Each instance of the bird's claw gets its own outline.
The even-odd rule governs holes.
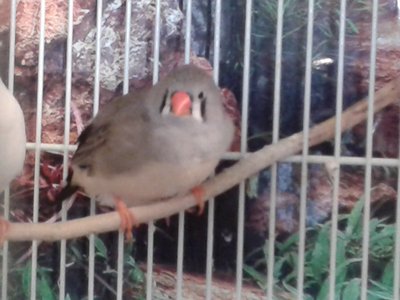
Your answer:
[[[204,196],[204,189],[201,185],[194,187],[191,191],[192,194],[196,201],[198,208],[198,214],[199,216],[203,214],[205,205]]]
[[[119,214],[121,222],[120,224],[120,228],[125,234],[126,241],[130,242],[133,238],[132,232],[132,228],[136,225],[136,222],[134,217],[130,212],[128,208],[123,200],[119,198],[115,198],[114,200],[115,202],[115,206],[116,210]]]

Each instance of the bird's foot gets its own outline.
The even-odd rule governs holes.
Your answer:
[[[6,239],[5,236],[8,231],[10,224],[9,222],[3,219],[0,219],[0,245],[1,247]]]
[[[195,187],[191,190],[191,192],[196,201],[198,208],[198,214],[199,216],[203,214],[205,205],[204,196],[204,188],[200,185]]]
[[[132,241],[133,237],[132,233],[132,229],[136,224],[135,218],[134,217],[130,212],[124,201],[120,198],[119,197],[115,197],[114,199],[115,203],[115,208],[116,210],[119,214],[121,221],[120,225],[120,229],[125,233],[125,237],[128,242]]]

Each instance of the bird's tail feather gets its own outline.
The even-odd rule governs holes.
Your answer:
[[[60,203],[65,200],[69,198],[76,192],[79,190],[79,186],[75,185],[72,184],[72,180],[73,172],[71,168],[70,167],[66,181],[67,183],[60,192],[56,195],[55,200],[56,203]]]
[[[56,203],[59,203],[71,197],[74,193],[78,191],[79,187],[78,186],[74,186],[68,183],[60,192],[56,195],[55,200]]]
[[[73,195],[79,190],[79,187],[77,186],[72,185],[69,183],[55,196],[54,201],[54,203],[57,210],[57,211],[61,211],[64,201],[68,199]],[[73,202],[71,202],[70,206],[71,206]],[[71,198],[71,199],[75,199],[76,198]]]

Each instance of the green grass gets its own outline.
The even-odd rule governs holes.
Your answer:
[[[349,214],[340,215],[337,237],[336,272],[336,299],[354,300],[359,299],[361,287],[362,231],[362,219],[363,203],[361,199]],[[371,218],[370,223],[369,234],[370,238],[369,253],[368,299],[374,300],[392,299],[393,295],[395,228],[395,224],[389,224],[383,219]],[[308,229],[306,235],[305,264],[305,278],[304,287],[305,297],[311,299],[327,299],[329,282],[330,234],[332,223],[328,222],[312,229]],[[298,234],[294,234],[283,242],[276,242],[274,273],[275,286],[295,295],[296,291],[298,260]],[[262,289],[266,290],[266,264],[268,257],[267,249],[268,245],[268,240],[263,247],[249,254],[247,260],[253,263],[244,265],[244,271],[248,278],[257,283]]]

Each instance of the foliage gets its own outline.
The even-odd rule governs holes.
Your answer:
[[[339,37],[339,27],[341,7],[341,0],[330,1],[320,0],[314,0],[314,7],[313,36],[313,58],[315,59],[326,55],[335,56],[336,54]],[[283,0],[283,57],[287,58],[291,56],[300,57],[303,62],[306,49],[307,29],[309,17],[309,1],[295,0]],[[255,61],[259,61],[256,57],[267,54],[264,52],[274,53],[277,28],[278,14],[278,0],[271,1],[254,1],[252,20],[252,28],[253,52]],[[361,19],[371,18],[371,5],[370,1],[362,0],[351,0],[346,2],[346,6],[345,27],[347,35],[355,35],[359,34],[358,23]]]
[[[81,296],[87,292],[87,283],[89,259],[87,253],[87,239],[80,239],[68,242],[66,256],[66,299],[87,299]],[[107,249],[106,243],[99,237],[95,237],[94,247],[95,247],[94,291],[95,299],[100,299],[115,298],[117,278],[116,256]],[[49,247],[49,245],[43,245],[38,259],[36,293],[37,299],[50,300],[58,298],[58,280],[59,274],[58,259],[53,259],[58,247],[54,244]],[[125,244],[124,253],[124,273],[123,277],[124,297],[135,299],[144,299],[144,290],[145,278],[143,273],[133,256],[134,250],[132,244]],[[8,275],[8,299],[29,299],[31,287],[31,269],[32,261],[28,260],[22,264],[10,268]],[[112,245],[112,243],[107,243],[107,245]]]
[[[337,236],[336,251],[336,299],[359,299],[361,288],[362,243],[363,237],[362,215],[364,202],[360,200],[349,214],[340,215]],[[371,218],[369,225],[369,263],[368,286],[368,299],[393,299],[395,225],[389,224],[383,219]],[[315,228],[307,230],[306,237],[305,262],[304,267],[304,290],[306,298],[315,299],[327,299],[329,286],[329,271],[331,222],[328,222]],[[298,260],[298,234],[295,234],[283,242],[275,242],[274,278],[276,286],[295,295],[296,291]],[[268,256],[267,248],[268,241],[264,246],[249,254],[246,259],[248,263],[244,266],[244,271],[248,278],[255,282],[262,288],[266,290],[266,268]]]
[[[263,0],[259,1],[253,1],[251,35],[252,43],[251,47],[252,51],[252,56],[251,60],[258,64],[262,63],[266,67],[270,67],[269,60],[274,59],[276,34],[277,30],[278,8],[278,0],[266,1]],[[306,49],[306,42],[308,15],[308,1],[296,0],[284,0],[283,7],[283,58],[288,59],[297,57],[304,63],[304,56]],[[329,1],[321,0],[315,0],[314,5],[314,22],[313,57],[317,58],[337,50],[340,14],[340,0]],[[244,34],[245,1],[238,1],[225,8],[229,11],[228,15],[232,18],[231,25],[236,29],[231,29],[232,36],[227,37],[230,39],[228,52],[224,63],[233,65],[233,69],[240,70],[243,68],[241,63],[244,49]],[[370,15],[370,5],[369,1],[361,0],[349,0],[347,4],[346,31],[347,35],[353,35],[358,34],[357,21],[361,16]]]
[[[250,51],[249,82],[249,131],[251,136],[268,132],[272,129],[275,70],[278,1],[253,0],[250,35],[251,40]],[[280,121],[281,136],[287,136],[302,129],[304,85],[305,81],[307,48],[308,6],[309,1],[297,0],[283,0],[282,48],[280,70],[280,100],[281,106]],[[314,12],[313,33],[311,57],[312,61],[311,114],[310,118],[312,123],[317,123],[332,115],[334,111],[333,104],[336,96],[337,64],[338,56],[340,12],[340,0],[327,1],[323,0],[314,0]],[[242,88],[244,60],[246,1],[229,1],[224,8],[224,24],[230,28],[225,30],[224,41],[221,45],[221,85],[229,87],[240,101],[243,92]],[[348,0],[345,20],[346,42],[353,40],[365,38],[365,32],[360,31],[361,25],[367,23],[371,16],[371,2],[364,0]],[[345,83],[344,108],[360,98],[362,91],[354,87],[357,78],[353,72],[359,71],[351,68],[353,62],[360,54],[356,51],[350,52],[347,45],[344,60],[344,72],[347,77],[352,78]],[[252,150],[259,148],[263,141],[256,140],[252,142]]]

